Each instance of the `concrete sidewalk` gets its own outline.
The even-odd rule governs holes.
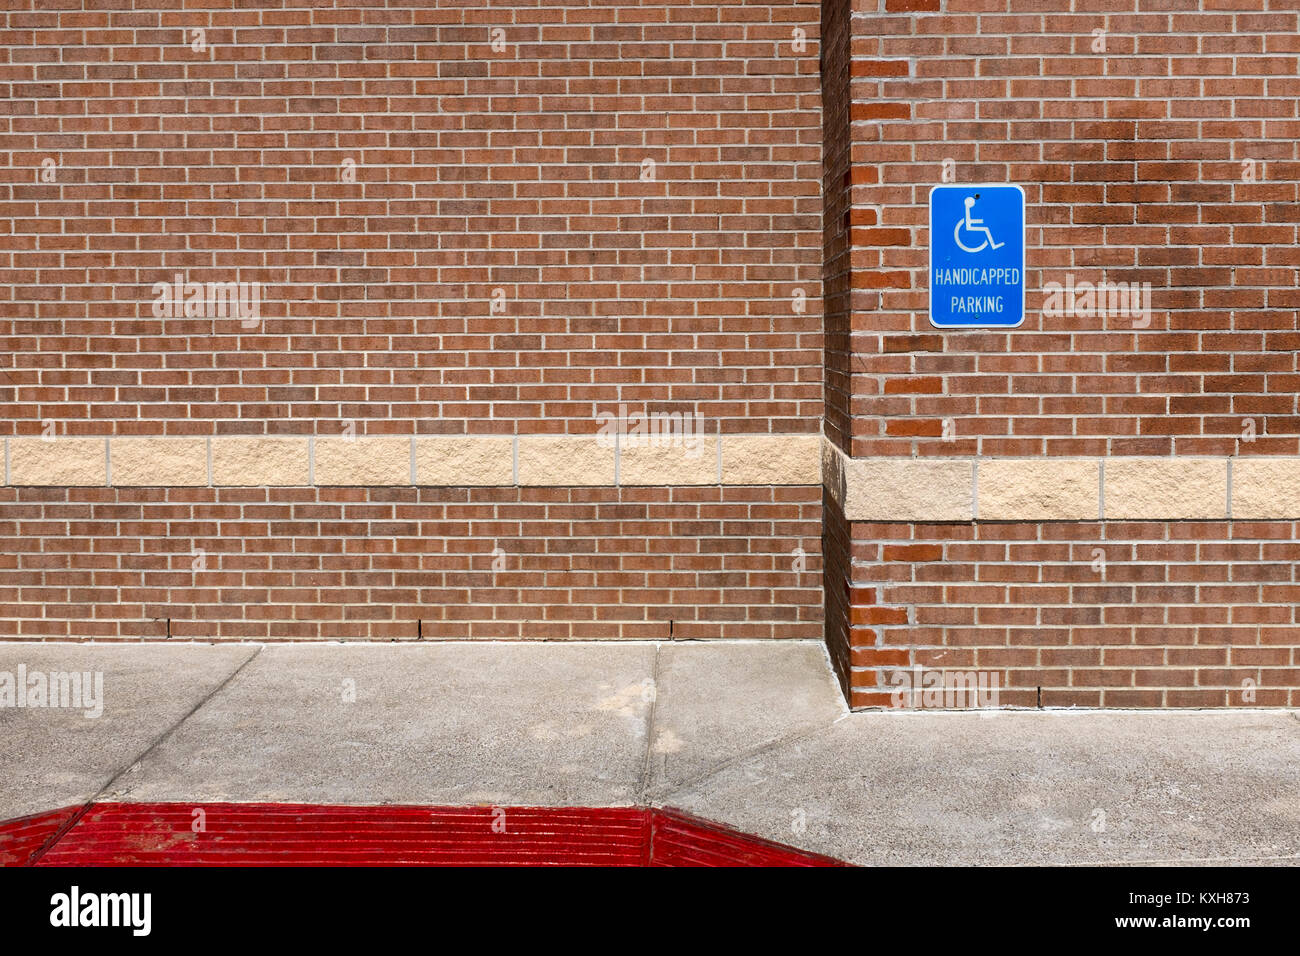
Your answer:
[[[355,804],[618,806],[642,803],[678,808],[752,834],[862,864],[1294,863],[1300,860],[1300,719],[1283,712],[1029,712],[848,714],[819,644],[799,642],[703,642],[695,643],[464,643],[316,645],[165,645],[0,644],[0,671],[103,671],[103,715],[90,720],[77,708],[0,708],[0,821],[90,801],[260,801]]]

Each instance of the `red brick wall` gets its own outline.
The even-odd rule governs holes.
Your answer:
[[[15,0],[0,11],[0,185],[0,435],[595,434],[603,411],[698,413],[706,433],[810,433],[821,429],[821,113],[817,62],[820,7],[811,0],[497,2],[201,5],[181,0],[149,5]],[[455,637],[820,637],[819,491],[816,487],[472,489],[6,489],[0,502],[0,637],[151,639],[173,638],[400,639]],[[260,283],[256,317],[156,315],[154,285],[184,281]],[[498,543],[506,566],[491,570]]]
[[[841,442],[851,456],[939,458],[1294,455],[1300,452],[1300,242],[1300,24],[1295,6],[1248,0],[1225,2],[981,0],[856,0],[852,25],[851,441]],[[1296,615],[1296,527],[1292,521],[1032,521],[896,524],[849,520],[849,633],[855,706],[896,706],[889,682],[909,668],[986,671],[1000,676],[1002,706],[1288,706],[1300,703],[1300,622]],[[1027,194],[1026,322],[1012,331],[936,331],[928,320],[928,192],[938,183],[1020,183]],[[1149,316],[1049,314],[1045,289],[1079,281],[1151,283]],[[827,582],[828,644],[837,646],[836,602]],[[832,322],[828,283],[828,369]]]
[[[894,671],[910,668],[987,671],[998,674],[1002,706],[1166,707],[1300,706],[1300,545],[1295,522],[1164,522],[1160,521],[930,524],[855,523],[852,528],[853,577],[852,646],[854,704],[889,707]]]
[[[829,658],[846,697],[852,697],[854,675],[851,662],[852,634],[850,627],[852,608],[851,584],[854,573],[850,523],[846,521],[842,508],[831,494],[823,492],[821,557],[823,564],[824,636]]]
[[[11,2],[0,14],[0,338],[3,435],[88,435],[592,433],[616,407],[701,414],[706,432],[817,433],[856,458],[1300,454],[1300,233],[1300,13],[1249,0],[1224,4],[1021,0],[661,0],[207,8],[176,0],[160,10]],[[7,489],[0,494],[0,636],[211,639],[823,636],[856,705],[875,705],[891,668],[956,666],[999,672],[1005,704],[1167,706],[1296,703],[1291,521],[865,523],[815,487]],[[1015,332],[935,332],[926,320],[926,193],[941,181],[1022,183],[1028,196],[1028,320]],[[1070,279],[1150,282],[1151,320],[1044,315],[1043,286]],[[256,319],[156,316],[154,283],[185,280],[260,284]]]
[[[854,68],[851,46],[851,0],[824,0],[822,7],[821,46],[821,71],[823,126],[823,163],[822,180],[823,214],[824,384],[825,419],[823,432],[836,445],[847,450],[852,431],[851,360],[852,259],[850,247],[852,180],[856,168],[852,162],[851,99],[851,73]]]
[[[820,638],[821,627],[820,488],[787,487],[535,489],[335,488],[234,489],[0,488],[0,639],[162,639],[190,639],[424,639],[697,638]]]
[[[702,413],[710,432],[817,432],[821,417],[819,5],[809,0],[515,2],[244,5],[53,3],[13,0],[0,13],[0,341],[9,355],[0,384],[6,434],[37,434],[47,418],[68,434],[336,433],[349,420],[359,433],[595,432],[595,413],[619,404]],[[179,273],[189,280],[263,282],[260,326],[249,329],[230,319],[153,317],[153,284]],[[191,48],[201,27],[207,50]]]
[[[1300,449],[1297,286],[1300,158],[1300,27],[1296,11],[1260,0],[1209,3],[1007,0],[888,1],[885,9],[943,12],[879,13],[875,0],[855,3],[853,104],[855,297],[852,455],[1041,455],[1296,454]],[[937,332],[927,316],[927,191],[945,179],[944,160],[951,160],[949,182],[1022,184],[1027,202],[1027,319],[1011,332]],[[1041,312],[1043,284],[1079,279],[1152,283],[1150,327],[1136,328],[1131,318],[1044,317]],[[1104,31],[1105,52],[1094,51],[1098,30]],[[943,421],[950,421],[953,441],[943,441]]]

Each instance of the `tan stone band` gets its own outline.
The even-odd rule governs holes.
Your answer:
[[[1082,520],[1277,519],[1300,518],[1300,458],[1222,458],[851,459],[818,435],[715,435],[667,445],[599,442],[594,436],[448,436],[339,438],[291,436],[53,438],[13,437],[4,440],[4,482],[14,486],[553,486],[811,485],[823,480],[851,520],[936,522]]]
[[[358,437],[354,439],[298,436],[276,437],[12,437],[4,441],[4,482],[14,486],[452,486],[771,485],[813,485],[820,484],[819,435],[705,435],[666,444],[637,443],[624,436],[605,442],[593,436]]]
[[[973,459],[850,459],[828,441],[822,446],[825,483],[850,520],[927,522],[1093,520],[1262,520],[1300,518],[1300,458],[1230,457]]]

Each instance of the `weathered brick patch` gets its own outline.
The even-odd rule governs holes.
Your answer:
[[[821,489],[815,486],[592,488],[0,488],[0,639],[216,640],[343,640],[639,638],[821,638],[822,628],[820,540]]]
[[[856,707],[894,706],[899,672],[916,673],[915,668],[997,674],[1001,706],[1172,707],[1282,706],[1300,705],[1300,544],[1295,521],[852,523],[852,702]]]

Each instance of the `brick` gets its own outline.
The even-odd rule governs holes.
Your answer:
[[[711,433],[817,434],[821,418],[821,116],[817,75],[819,6],[762,2],[741,7],[651,6],[650,26],[625,29],[629,7],[554,8],[508,3],[499,12],[513,39],[504,54],[487,50],[483,3],[413,25],[410,9],[379,26],[326,23],[310,7],[283,11],[268,34],[283,68],[274,80],[236,68],[229,10],[211,24],[212,52],[197,78],[192,55],[158,56],[177,36],[128,22],[99,32],[76,71],[5,89],[29,126],[13,147],[18,194],[0,210],[0,230],[24,243],[4,255],[3,300],[10,435],[36,435],[46,419],[70,425],[68,435],[198,436],[307,434],[334,438],[348,419],[361,436],[580,434],[594,429],[596,412],[636,397],[699,413]],[[170,308],[175,275],[190,283],[261,282],[254,311],[252,298],[204,298],[201,316]],[[10,35],[16,63],[41,63],[68,39],[56,23],[32,23]],[[179,207],[207,225],[184,252],[158,239]],[[228,123],[232,109],[265,106],[273,132]],[[183,149],[166,146],[188,122],[206,133]],[[147,123],[138,106],[163,93],[169,107]],[[578,64],[619,64],[614,75],[572,75]],[[117,155],[124,135],[142,138],[127,162]],[[115,88],[143,57],[150,75]],[[410,41],[367,42],[385,31],[405,31]],[[642,158],[656,160],[655,181],[642,182]],[[797,27],[809,38],[802,53],[790,43]],[[41,180],[42,160],[53,160],[53,182]],[[106,267],[102,256],[129,249],[130,254]]]
[[[41,591],[43,599],[11,607],[7,636],[166,640],[155,618],[172,618],[172,638],[203,640],[405,640],[445,638],[666,639],[671,618],[678,638],[820,638],[821,592],[807,581],[819,566],[820,495],[804,487],[787,504],[793,520],[809,530],[797,539],[810,570],[795,570],[785,541],[758,539],[744,548],[718,549],[711,538],[728,512],[762,509],[751,489],[721,490],[697,502],[675,500],[666,490],[641,488],[199,487],[171,489],[165,498],[154,487],[10,487],[0,505],[0,527],[25,522],[76,527],[75,537],[60,536],[64,560],[36,570],[0,562],[0,594],[20,587]],[[159,529],[146,559],[128,526]],[[718,599],[717,580],[747,581]],[[768,561],[762,581],[749,571],[756,555]],[[195,548],[204,551],[203,567],[193,567]],[[604,510],[613,518],[592,520]]]
[[[843,604],[828,592],[825,621],[830,639],[843,632],[854,687],[863,689],[863,669],[913,661],[930,669],[1008,669],[999,707],[1042,694],[1043,706],[1169,707],[1241,705],[1217,690],[1240,691],[1244,677],[1252,678],[1257,699],[1288,699],[1293,683],[1292,655],[1300,648],[1300,626],[1293,626],[1292,602],[1260,603],[1257,581],[1268,579],[1274,566],[1289,583],[1294,566],[1260,564],[1261,545],[1290,538],[1295,525],[1288,521],[1213,524],[1172,521],[1077,523],[1008,522],[968,524],[845,523],[851,541],[837,541],[834,523],[843,518],[831,507],[825,525],[824,563],[849,577]],[[1205,571],[1197,588],[1138,588],[1118,582],[1152,580],[1153,572],[1218,550],[1235,561],[1195,565]],[[848,548],[865,555],[873,542],[880,551],[870,560],[846,564]],[[947,583],[940,589],[919,584],[933,570]],[[1198,529],[1192,551],[1174,529]],[[1063,587],[1036,584],[1042,567],[1046,578],[1076,582]],[[1057,566],[1078,569],[1078,575],[1046,573]],[[1104,566],[1094,566],[1094,549],[1106,556]],[[993,582],[1022,580],[1030,584],[1005,586]]]

